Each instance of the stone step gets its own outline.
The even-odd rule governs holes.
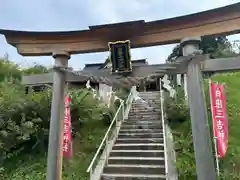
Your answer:
[[[133,102],[132,107],[144,107],[146,108],[149,107],[147,108],[152,107],[154,106],[155,107],[159,107],[159,104],[157,104],[161,102],[155,101],[150,101],[146,103],[134,103]]]
[[[154,105],[132,105],[131,110],[130,108],[130,112],[143,111],[143,110],[148,111],[159,111],[161,107],[159,106],[161,105],[156,104]]]
[[[162,120],[161,122],[160,118],[133,118],[135,117],[127,119],[123,122],[137,122],[135,123],[140,122],[140,124],[143,124],[145,122],[150,122],[148,123],[153,122],[154,124],[158,124],[156,123],[161,124],[162,124]]]
[[[135,144],[137,143],[132,144],[118,143],[119,144],[114,144],[113,148],[111,149],[114,150],[164,150],[164,144],[162,143],[141,143]]]
[[[161,117],[161,115],[153,116],[140,116],[137,115],[133,116],[128,116],[128,119],[123,120],[126,122],[131,121],[139,121],[137,120],[141,121],[139,120],[144,121],[151,121],[158,122],[162,122]]]
[[[158,109],[159,108],[159,104],[155,103],[157,104],[149,102],[148,102],[146,103],[133,103],[132,106],[134,108],[143,108],[144,107],[150,109]],[[155,107],[152,107],[153,104]]]
[[[159,91],[142,91],[138,93],[141,95],[142,94],[159,94],[161,92]]]
[[[128,115],[128,117],[160,117],[161,114],[158,112],[146,112],[144,113],[136,113],[132,114],[134,113]]]
[[[138,113],[140,114],[137,113],[135,114],[129,114],[128,117],[135,118],[133,117],[145,118],[149,118],[154,117],[152,118],[161,117],[161,114],[159,113],[152,113],[154,114],[150,113],[144,113],[142,114]]]
[[[142,110],[147,111],[151,111],[155,110],[160,111],[160,105],[147,106],[139,105],[137,106],[132,106],[130,110],[130,112],[131,112],[144,111]]]
[[[163,138],[150,138],[152,139],[148,138],[139,138],[141,139],[133,138],[123,138],[125,139],[121,138],[122,139],[118,138],[116,141],[116,144],[137,144],[141,143],[139,144],[148,143],[163,143]]]
[[[132,108],[150,108],[148,109],[152,108],[156,108],[156,109],[160,108],[160,103],[150,102],[146,104],[142,103],[143,104],[134,104],[133,103]]]
[[[156,115],[154,114],[159,115],[160,113],[160,111],[131,111],[130,110],[129,115],[137,115],[135,114],[146,115],[151,114],[154,115],[152,114]]]
[[[150,100],[154,101],[155,100],[160,101],[160,97],[154,96],[146,96],[144,95],[139,97],[144,101],[148,101]],[[136,100],[138,101],[134,101],[137,103],[141,103],[141,100]]]
[[[123,164],[132,165],[136,164],[141,165],[165,165],[164,158],[162,157],[124,157],[121,156],[117,157],[109,157],[108,160],[108,164]]]
[[[153,98],[146,97],[142,97],[143,102],[142,100],[142,102],[138,101],[140,102],[136,102],[136,104],[145,103],[149,103],[153,104],[155,102],[156,103],[160,103],[161,101],[159,97],[159,99],[157,98],[151,97]]]
[[[158,99],[157,97],[157,99],[153,97],[154,98],[142,97],[141,96],[142,100],[140,100],[132,102],[134,104],[145,104],[154,103],[152,102],[160,103],[161,102],[160,98]]]
[[[166,180],[166,177],[163,175],[147,175],[143,173],[144,174],[133,174],[135,175],[131,174],[109,174],[103,173],[101,177],[101,180]]]
[[[164,157],[164,151],[162,150],[112,150],[110,154],[110,157],[116,156],[119,157],[117,156],[126,157]]]
[[[161,101],[160,97],[152,96],[140,96],[141,99],[146,102],[149,101],[156,102],[160,102]],[[135,103],[141,103],[141,101],[135,101]]]
[[[152,123],[150,122],[155,123],[162,124],[162,120],[159,118],[151,118],[153,119],[145,118],[136,118],[132,117],[128,119],[126,119],[122,122],[143,122],[141,123],[147,122]]]
[[[138,113],[140,114],[137,113],[135,114],[130,114],[129,113],[128,118],[132,118],[136,117],[139,118],[137,117],[142,118],[159,118],[160,121],[161,114],[159,113]]]
[[[126,126],[122,127],[121,126],[120,133],[127,132],[139,132],[156,133],[163,132],[163,130],[161,126],[156,127],[154,126],[140,125],[136,125],[136,126],[131,128]]]
[[[160,96],[160,92],[157,93],[149,94],[145,93],[141,94],[139,94],[139,97],[144,98],[142,97],[147,98],[159,98]]]
[[[130,119],[125,121],[121,124],[124,125],[153,125],[162,127],[162,122],[158,120],[144,120],[146,119],[140,120],[132,120]]]
[[[155,112],[160,114],[161,112],[160,107],[159,109],[155,108],[154,109],[140,108],[132,108],[129,113],[129,114],[142,113],[144,114],[147,113]]]
[[[154,123],[150,124],[151,123],[145,124],[147,123],[141,123],[141,120],[137,123],[132,124],[128,123],[122,124],[121,129],[124,129],[122,130],[127,129],[153,129],[151,130],[155,129],[159,129],[162,130],[162,126],[159,122],[158,124]],[[131,121],[130,119],[129,121]]]
[[[150,118],[144,117],[131,117],[126,120],[124,121],[148,121],[148,120],[152,121],[156,121],[161,122],[161,117]]]
[[[160,96],[156,95],[140,95],[140,99],[141,98],[144,100],[160,100]]]
[[[150,95],[154,94],[158,94],[159,96],[160,92],[161,91],[142,91],[144,92],[139,92],[140,95],[145,94],[150,94]]]
[[[145,113],[141,113],[129,114],[128,117],[135,118],[133,117],[146,118],[152,118],[150,117],[156,118],[156,117],[160,118],[161,116],[160,112],[156,113],[155,111],[155,113],[149,112]]]
[[[139,116],[135,115],[137,116],[128,116],[128,119],[125,119],[124,122],[133,121],[149,121],[158,122],[162,122],[161,117],[162,119],[161,115],[153,116]]]
[[[120,133],[118,134],[118,138],[125,138],[129,137],[134,138],[163,138],[163,133],[140,133],[142,132],[138,133],[140,132],[131,133],[125,132],[127,133]]]
[[[158,99],[156,100],[160,99],[160,96],[158,95],[147,95],[141,94],[143,95],[138,96],[144,100],[149,100],[150,99],[155,100]]]
[[[131,111],[132,109],[136,110],[134,109],[145,110],[158,110],[161,108],[157,106],[156,107],[152,107],[149,105],[145,105],[139,104],[141,105],[132,105],[131,107]]]
[[[144,95],[147,96],[160,96],[160,91],[156,91],[154,92],[141,92],[137,94],[140,96],[140,97]]]
[[[120,133],[127,133],[125,132],[130,133],[139,133],[137,132],[142,133],[162,133],[163,132],[162,129],[135,129],[137,128],[131,129],[123,129],[121,128],[119,132]]]
[[[136,124],[134,125],[122,125],[120,129],[120,130],[129,129],[162,129],[161,125],[156,126],[155,124],[150,125],[152,124]]]
[[[140,94],[139,97],[145,99],[159,99],[160,97],[160,95],[158,94]]]
[[[142,95],[144,96],[140,96],[141,99],[145,101],[153,101],[160,102],[160,100],[161,102],[160,97],[154,96],[148,96]],[[141,101],[136,101],[136,103],[141,103]]]
[[[137,120],[135,121],[139,120],[143,120],[146,121],[151,120],[149,121],[154,120],[152,121],[158,120],[159,122],[163,121],[161,120],[162,116],[161,115],[149,116],[145,116],[133,115],[135,116],[131,115],[133,116],[128,116],[128,119],[125,119],[125,121],[132,120]]]
[[[155,175],[164,175],[165,173],[165,167],[161,165],[142,165],[134,164],[130,165],[120,164],[109,164],[104,168],[103,173],[110,174],[138,174]]]
[[[148,108],[144,109],[145,108],[141,109],[131,109],[129,113],[130,114],[143,113],[143,114],[148,113],[153,113],[151,112],[158,113],[160,114],[161,112],[160,107],[159,109],[155,109],[157,108],[150,110],[152,109],[146,109]]]
[[[142,104],[150,102],[161,102],[160,96],[159,98],[153,97],[141,97],[141,100],[134,101],[131,103],[136,104]]]
[[[160,112],[160,105],[147,106],[143,106],[139,105],[141,106],[132,106],[130,110],[130,112],[145,111],[156,111]]]

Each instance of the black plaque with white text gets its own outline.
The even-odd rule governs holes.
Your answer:
[[[112,72],[128,72],[132,70],[131,64],[130,47],[130,41],[128,40],[126,41],[120,41],[112,43],[112,42],[109,43],[110,55],[110,57],[112,65]]]

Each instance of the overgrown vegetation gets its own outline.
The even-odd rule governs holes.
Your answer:
[[[175,99],[167,99],[166,103],[166,107],[169,123],[173,131],[176,153],[177,151],[177,167],[179,175],[179,179],[182,180],[197,179],[196,174],[196,169],[192,137],[191,124],[188,105],[186,105],[184,96],[183,89],[178,89],[177,98]],[[240,125],[239,117],[240,113],[240,95],[239,90],[240,84],[238,80],[240,77],[240,73],[227,73],[225,74],[217,74],[211,77],[212,80],[227,84],[226,85],[226,90],[228,101],[229,135],[229,149],[225,158],[220,161],[221,180],[240,180],[240,143],[238,139],[240,136],[240,131],[237,129]],[[202,38],[200,46],[204,53],[209,53],[211,58],[216,58],[238,56],[240,53],[240,46],[239,41],[230,42],[225,36],[216,37],[214,36],[207,36]],[[206,81],[205,86],[206,101],[208,108],[208,118],[210,127],[212,127],[212,119],[210,107],[208,84]],[[175,61],[177,57],[182,56],[181,48],[178,44],[169,56],[167,61],[171,62]],[[204,75],[204,78],[208,78],[208,75]],[[211,132],[212,135],[212,128],[210,128]]]
[[[177,154],[177,167],[179,175],[179,179],[183,180],[196,179],[196,172],[194,152],[193,145],[192,137],[191,124],[188,107],[185,103],[184,96],[180,88],[177,98],[172,100],[168,99],[166,104],[169,123],[173,131],[176,152]],[[238,80],[240,77],[240,73],[229,73],[225,74],[219,74],[212,77],[211,79],[220,83],[226,83],[226,91],[228,108],[229,130],[229,149],[225,158],[221,159],[220,162],[221,179],[226,180],[239,180],[240,174],[240,140],[239,142],[240,133],[239,129],[240,125],[239,117],[240,113],[240,93],[239,91],[240,83]],[[209,92],[208,88],[208,84],[206,81],[205,86],[206,101],[208,108],[208,116],[210,127],[212,127],[212,119],[210,107]],[[212,128],[209,129],[212,131]]]
[[[205,54],[209,54],[211,59],[212,58],[231,57],[236,56],[239,54],[240,50],[240,46],[239,41],[230,42],[227,38],[226,36],[203,36],[200,45],[200,49],[204,51],[202,52]],[[180,45],[176,45],[173,49],[171,54],[168,56],[167,61],[168,62],[174,62],[178,57],[183,55],[182,48],[181,50]]]
[[[45,179],[46,173],[46,163],[50,114],[51,104],[51,90],[35,93],[25,95],[25,90],[20,81],[23,74],[36,74],[50,71],[43,66],[35,66],[28,69],[21,69],[9,60],[3,58],[0,61],[0,145],[0,180],[41,180]],[[65,161],[64,166],[63,179],[70,179],[70,176],[77,180],[85,180],[88,176],[85,172],[95,152],[98,147],[107,127],[113,113],[114,107],[110,109],[93,97],[92,92],[86,89],[73,89],[69,92],[73,100],[71,106],[71,115],[72,119],[74,140],[73,144],[74,152],[74,156],[70,163]]]

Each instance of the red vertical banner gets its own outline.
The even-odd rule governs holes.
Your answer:
[[[63,146],[63,156],[67,158],[73,157],[72,156],[72,141],[71,124],[71,120],[70,107],[71,99],[69,95],[67,95],[65,99],[65,110],[64,125],[64,129]]]
[[[214,135],[217,140],[218,157],[220,158],[224,157],[227,151],[228,147],[228,124],[227,109],[227,105],[225,93],[225,89],[223,84],[219,84],[212,82],[211,81],[210,86],[211,106],[212,111],[213,123]]]

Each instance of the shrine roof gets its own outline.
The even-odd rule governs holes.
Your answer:
[[[93,63],[89,64],[85,64],[84,70],[85,68],[86,70],[89,69],[96,69],[96,70],[101,68],[105,63]],[[139,59],[137,60],[133,60],[131,61],[133,66],[139,65],[143,65],[148,64],[146,60],[147,59]]]

